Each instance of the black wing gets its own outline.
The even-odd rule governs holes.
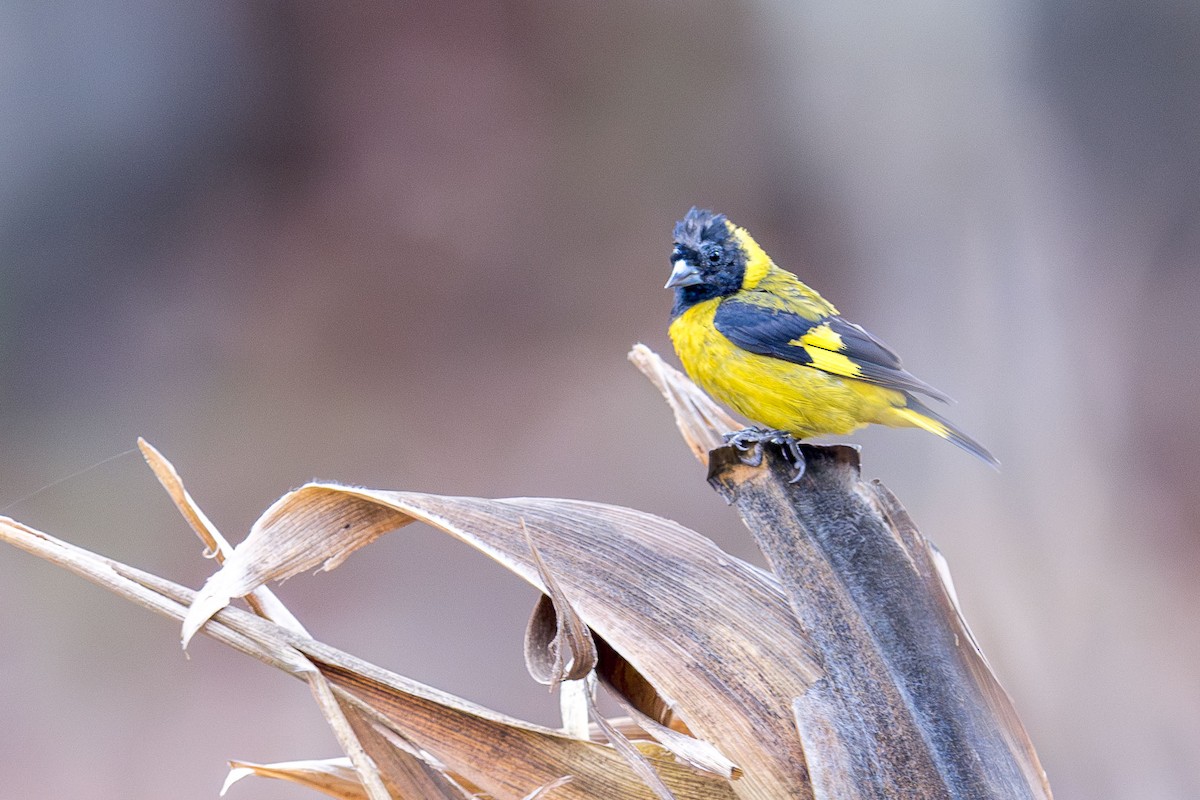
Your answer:
[[[903,369],[899,358],[892,350],[861,327],[833,314],[809,319],[798,314],[728,297],[719,305],[714,320],[715,327],[733,343],[745,350],[815,368],[832,374],[853,378],[895,390],[917,392],[946,402],[949,398]]]

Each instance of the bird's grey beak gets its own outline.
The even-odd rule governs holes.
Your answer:
[[[672,288],[690,286],[703,283],[703,278],[698,270],[684,259],[680,258],[674,262],[674,266],[670,276],[664,287],[665,288]]]

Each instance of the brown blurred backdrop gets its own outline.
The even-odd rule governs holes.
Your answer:
[[[133,453],[36,492],[147,437],[177,463],[196,498],[234,541],[276,496],[310,478],[475,495],[560,495],[622,503],[675,518],[754,560],[748,534],[705,484],[651,387],[624,360],[639,339],[665,354],[669,227],[692,204],[714,207],[750,228],[770,253],[899,350],[912,370],[960,400],[950,414],[1005,461],[1000,475],[918,431],[864,432],[864,472],[887,481],[950,560],[968,618],[1025,720],[1060,798],[1187,798],[1200,796],[1198,385],[1200,282],[1200,5],[1178,0],[1016,3],[398,3],[16,3],[0,5],[0,504],[7,513],[83,545],[197,586],[212,567]],[[332,755],[337,750],[302,686],[203,640],[182,656],[175,626],[15,551],[0,550],[0,797],[215,797],[230,757],[264,761]],[[465,548],[425,530],[389,536],[333,573],[294,578],[281,594],[318,636],[417,679],[533,721],[554,722],[556,702],[523,674],[520,639],[534,592]],[[235,787],[230,797],[300,798],[308,793],[267,783]]]

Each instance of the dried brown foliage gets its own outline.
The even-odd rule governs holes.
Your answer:
[[[681,375],[639,345],[630,356],[665,395],[693,452],[710,466],[710,481],[741,513],[773,567],[767,572],[731,556],[697,533],[647,513],[595,503],[539,498],[491,500],[312,483],[286,495],[265,512],[242,543],[231,549],[187,493],[172,465],[143,441],[146,459],[193,529],[223,564],[198,593],[83,550],[10,520],[0,521],[0,537],[183,623],[183,642],[202,632],[307,682],[345,751],[345,758],[262,765],[234,762],[229,783],[249,775],[286,779],[339,798],[678,798],[684,800],[807,798],[1049,798],[1050,792],[1030,742],[961,617],[941,559],[885,488],[859,480],[857,454],[847,447],[804,448],[810,464],[802,482],[791,485],[789,467],[769,451],[762,466],[750,467],[720,444],[735,423]],[[413,522],[424,522],[482,551],[543,592],[527,633],[526,652],[531,675],[561,692],[564,727],[552,730],[499,714],[375,666],[313,640],[265,585],[301,572],[336,567],[354,551]],[[613,695],[629,716],[606,720],[594,706],[599,685]],[[250,611],[230,604],[243,597]]]

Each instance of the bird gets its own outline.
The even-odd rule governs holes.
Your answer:
[[[843,318],[834,306],[792,273],[778,267],[747,231],[718,213],[694,207],[674,226],[670,276],[664,288],[675,290],[668,335],[687,374],[708,393],[752,421],[765,426],[726,435],[726,440],[761,463],[763,443],[779,444],[796,469],[793,482],[803,477],[804,459],[798,440],[826,434],[846,435],[869,424],[923,429],[951,442],[996,468],[1000,462],[984,447],[925,404],[917,395],[948,403],[948,396],[906,371],[894,351],[862,327]]]

